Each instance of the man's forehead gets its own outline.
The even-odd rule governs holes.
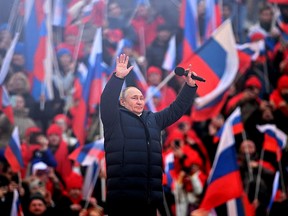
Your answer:
[[[142,92],[138,89],[135,87],[131,87],[128,89],[127,90],[126,94],[130,96],[136,95],[139,96],[137,95],[143,96]]]

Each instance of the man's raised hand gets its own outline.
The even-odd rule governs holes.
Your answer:
[[[133,66],[131,66],[128,68],[127,68],[129,60],[129,56],[124,55],[126,54],[121,54],[119,55],[121,56],[117,57],[116,64],[116,73],[115,75],[120,78],[123,78],[127,76],[129,72],[133,69]]]

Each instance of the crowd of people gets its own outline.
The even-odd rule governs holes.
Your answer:
[[[153,92],[152,102],[156,112],[162,110],[173,102],[182,88],[185,78],[176,76],[158,88],[170,71],[166,71],[162,66],[170,39],[175,34],[178,48],[183,42],[183,31],[179,24],[181,13],[181,1],[138,1],[112,1],[100,1],[98,11],[106,12],[95,17],[85,24],[82,34],[79,23],[75,20],[64,27],[53,26],[53,42],[57,67],[54,65],[52,78],[54,98],[50,100],[36,99],[31,92],[33,80],[26,66],[27,61],[25,51],[27,38],[22,34],[16,46],[7,76],[1,85],[6,87],[13,111],[14,125],[10,122],[9,117],[0,110],[0,215],[10,215],[14,207],[14,200],[19,198],[24,215],[64,215],[91,216],[107,214],[107,209],[101,180],[106,178],[106,169],[101,169],[98,180],[90,198],[86,200],[82,197],[83,180],[86,168],[69,159],[69,155],[79,146],[79,140],[72,126],[77,120],[77,107],[81,94],[75,85],[75,80],[81,78],[81,66],[88,67],[89,57],[96,28],[102,27],[103,62],[110,67],[115,63],[115,57],[119,42],[124,40],[123,53],[129,57],[129,66],[133,66],[132,72],[127,75],[125,82],[127,86],[134,85],[146,94]],[[288,4],[269,4],[267,0],[223,0],[221,7],[222,21],[231,18],[236,41],[238,43],[265,41],[265,50],[247,66],[239,68],[239,73],[230,88],[224,105],[219,115],[201,122],[195,122],[191,117],[191,107],[176,123],[162,131],[162,150],[163,165],[168,155],[173,152],[174,168],[171,176],[163,175],[163,186],[168,209],[164,205],[158,209],[158,215],[166,215],[167,211],[172,215],[183,216],[189,215],[198,208],[205,193],[206,184],[214,159],[219,141],[217,134],[227,118],[237,107],[241,108],[245,136],[235,135],[237,158],[244,188],[249,200],[255,211],[255,215],[285,215],[288,209],[288,148],[282,150],[280,161],[276,160],[276,155],[268,155],[264,159],[260,157],[265,139],[264,135],[257,129],[257,125],[274,124],[288,136],[288,47]],[[19,130],[22,157],[24,165],[20,172],[14,172],[5,156],[5,149],[8,144],[15,125]],[[85,143],[90,143],[103,137],[100,118],[100,107],[89,107],[87,125],[85,129]],[[0,66],[14,37],[13,27],[9,26],[10,9],[0,16]],[[272,207],[268,206],[272,195],[274,175],[280,169],[280,183]],[[201,24],[205,17],[204,0],[197,0],[199,27],[201,37]],[[226,207],[225,204],[214,209],[219,215],[225,215]],[[144,77],[147,87],[136,81],[138,71]],[[260,165],[262,170],[260,186],[258,189],[257,176]],[[182,62],[180,48],[176,60]],[[76,1],[67,1],[67,5]],[[25,24],[21,31],[25,32]],[[255,193],[257,187],[259,192]]]

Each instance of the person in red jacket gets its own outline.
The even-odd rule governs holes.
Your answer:
[[[286,133],[288,133],[288,128],[287,124],[288,116],[288,75],[285,75],[281,76],[277,83],[277,88],[271,93],[270,98],[270,102],[272,106],[274,111],[275,121],[277,127],[284,131]]]
[[[284,115],[288,117],[288,75],[282,75],[278,81],[277,86],[277,88],[271,93],[270,97],[270,101],[272,105],[275,110],[280,110]]]
[[[242,111],[242,118],[243,122],[259,107],[261,103],[261,99],[259,97],[260,91],[262,87],[262,85],[259,79],[255,76],[252,76],[245,82],[243,91],[237,94],[228,101],[226,107],[226,113],[224,113],[228,116],[231,112],[232,113],[234,109],[238,106],[240,106]]]
[[[68,148],[67,144],[62,138],[62,130],[59,125],[55,124],[52,124],[47,130],[47,137],[49,141],[49,143],[48,147],[52,152],[57,162],[57,166],[55,169],[64,180],[71,172],[72,170],[72,165],[70,161],[68,159]]]
[[[161,68],[154,66],[150,66],[147,71],[147,81],[149,86],[153,86],[156,87],[161,83],[162,79],[162,72]],[[161,107],[166,107],[172,103],[176,98],[176,94],[175,90],[166,84],[160,89],[161,97]]]

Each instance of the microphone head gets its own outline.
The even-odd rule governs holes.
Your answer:
[[[185,72],[184,68],[180,67],[176,67],[174,70],[175,74],[179,76],[183,76],[185,73]]]

